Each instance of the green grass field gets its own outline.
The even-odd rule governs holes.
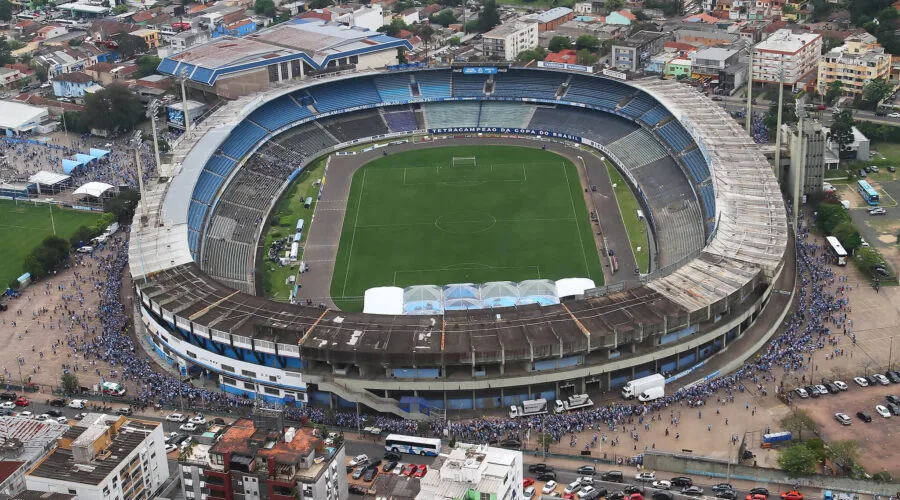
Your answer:
[[[306,226],[301,239],[301,246],[304,244],[310,231],[311,219],[316,204],[318,188],[313,186],[314,181],[321,178],[327,157],[323,157],[309,165],[304,171],[300,173],[283,195],[277,204],[269,220],[269,225],[265,230],[265,246],[266,252],[273,241],[285,236],[294,234],[297,220],[301,217],[305,219]],[[286,278],[297,273],[299,262],[302,258],[302,250],[295,265],[281,266],[268,260],[264,254],[261,264],[264,293],[265,297],[280,301],[288,301],[292,285],[285,285]],[[314,201],[309,209],[304,208],[304,201],[306,197],[312,197]]]
[[[49,206],[45,204],[38,204],[1,200],[0,205],[0,228],[5,240],[0,246],[0,287],[4,287],[23,273],[22,263],[25,257],[46,237],[53,234]],[[97,218],[98,214],[80,211],[61,209],[54,207],[52,214],[58,236],[68,240],[78,227],[89,224]]]
[[[650,261],[648,229],[646,223],[638,219],[636,211],[641,209],[636,197],[618,170],[607,161],[606,166],[612,183],[615,187],[616,198],[636,262],[641,272],[648,273]]]
[[[405,286],[422,284],[481,283],[491,281],[590,277],[599,286],[604,282],[601,265],[575,165],[555,153],[529,148],[502,146],[432,148],[396,154],[374,160],[354,174],[331,286],[332,299],[344,310],[361,310],[364,290],[378,286]],[[452,165],[452,158],[474,156],[478,165]]]

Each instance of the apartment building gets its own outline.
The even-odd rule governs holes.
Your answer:
[[[420,500],[446,500],[462,498],[523,499],[522,452],[483,445],[458,444],[449,454],[441,456],[437,461],[444,460],[439,464],[435,462],[420,483],[420,491],[416,498]]]
[[[784,85],[796,87],[811,79],[816,73],[821,55],[822,35],[815,33],[794,33],[789,29],[780,29],[754,47],[753,52],[753,81],[761,83],[778,83],[783,81]]]
[[[847,38],[842,46],[834,48],[822,57],[818,66],[818,91],[823,94],[827,91],[829,85],[836,80],[842,82],[843,94],[849,96],[861,94],[865,85],[873,80],[889,78],[892,56],[886,53],[883,47],[878,44],[876,38],[868,33],[861,33]]]
[[[491,30],[483,35],[484,52],[487,57],[497,57],[506,61],[515,61],[520,52],[535,48],[538,44],[538,21],[527,21],[513,20],[505,23]]]

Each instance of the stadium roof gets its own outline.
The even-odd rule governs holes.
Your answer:
[[[178,76],[184,73],[193,81],[212,86],[220,76],[294,60],[302,60],[317,70],[325,68],[331,61],[346,57],[402,47],[412,50],[411,42],[387,36],[381,33],[331,23],[316,19],[297,19],[254,33],[243,38],[221,37],[163,59],[158,69],[161,73]]]
[[[30,130],[39,123],[43,116],[48,115],[48,109],[21,103],[4,100],[0,102],[0,129],[7,129],[17,131],[26,131]]]
[[[403,313],[403,289],[399,287],[377,287],[365,290],[364,303],[364,313],[379,314],[393,314],[395,315]]]

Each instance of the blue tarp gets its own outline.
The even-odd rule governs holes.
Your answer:
[[[82,166],[82,162],[66,159],[62,159],[62,163],[63,169],[65,174],[69,174],[78,167]]]
[[[87,164],[95,160],[95,157],[88,155],[80,153],[77,153],[75,156],[78,161],[84,164]]]
[[[110,154],[110,151],[100,149],[90,148],[89,153],[91,157],[96,158],[101,158],[105,156]]]

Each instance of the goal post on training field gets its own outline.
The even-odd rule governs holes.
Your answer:
[[[452,167],[463,166],[477,166],[477,161],[475,156],[468,157],[452,157]]]

